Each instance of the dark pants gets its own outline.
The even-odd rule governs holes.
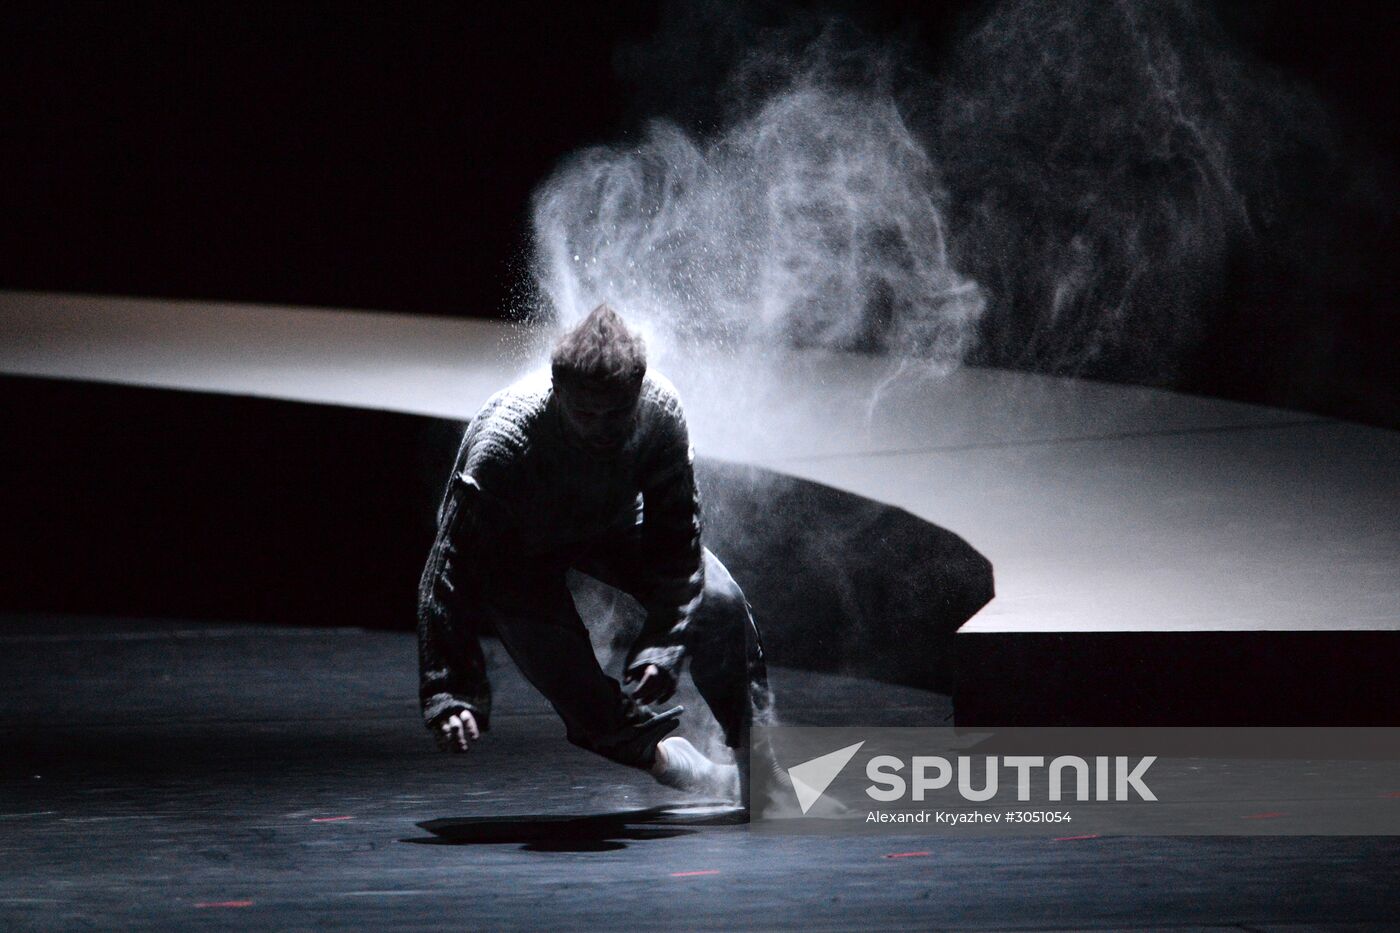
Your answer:
[[[566,584],[566,571],[573,568],[633,596],[645,609],[649,604],[644,558],[634,538],[618,538],[556,559],[544,560],[527,569],[502,567],[482,580],[477,605],[489,615],[504,647],[527,680],[551,703],[565,724],[569,742],[633,767],[650,766],[655,742],[615,752],[604,737],[621,735],[647,718],[648,710],[638,707],[598,663],[588,632]],[[760,637],[747,598],[721,562],[707,548],[703,550],[705,581],[703,594],[686,629],[684,640],[691,678],[723,730],[726,746],[746,749],[753,721],[766,722],[773,708]]]

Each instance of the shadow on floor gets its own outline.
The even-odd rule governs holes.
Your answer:
[[[519,844],[529,851],[554,852],[611,851],[626,848],[626,842],[669,838],[696,833],[694,827],[741,825],[748,821],[743,811],[730,805],[680,807],[663,806],[601,814],[564,815],[528,815],[503,817],[444,818],[417,823],[433,837],[401,840],[410,843],[436,845]]]

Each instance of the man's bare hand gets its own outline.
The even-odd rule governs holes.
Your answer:
[[[666,700],[675,693],[676,683],[669,673],[654,664],[649,664],[638,673],[637,671],[628,672],[626,682],[636,681],[636,685],[631,694],[632,698],[641,704],[650,704]]]
[[[473,715],[469,710],[463,709],[442,719],[433,732],[441,751],[468,752],[472,743],[480,738],[480,731]]]

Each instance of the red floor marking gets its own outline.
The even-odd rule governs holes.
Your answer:
[[[1262,812],[1261,813],[1246,815],[1241,818],[1246,819],[1270,819],[1288,815],[1284,812],[1280,811]]]
[[[699,870],[697,871],[675,872],[671,873],[671,877],[682,877],[708,875],[714,875],[719,874],[719,870]]]
[[[252,906],[253,901],[249,900],[240,900],[238,901],[208,902],[199,902],[194,905],[195,908],[240,908]]]
[[[1081,835],[1059,837],[1055,837],[1052,841],[1072,841],[1099,838],[1099,834],[1087,834]]]
[[[931,853],[928,851],[914,851],[916,852],[893,853],[882,856],[889,859],[906,858],[929,856]]]
[[[326,817],[316,818],[312,818],[310,822],[333,822],[349,820],[353,819],[353,817],[348,815],[342,816]]]
[[[1386,793],[1380,795],[1381,797],[1394,798],[1400,798],[1400,791],[1394,791]]]

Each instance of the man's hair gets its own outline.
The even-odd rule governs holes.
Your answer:
[[[604,302],[563,336],[553,350],[551,361],[554,381],[570,388],[584,385],[605,390],[639,389],[647,368],[645,344],[641,337],[629,330],[620,316]]]

